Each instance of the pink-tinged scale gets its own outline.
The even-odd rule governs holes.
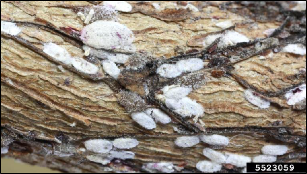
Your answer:
[[[124,52],[131,53],[135,52],[135,48],[133,45],[134,36],[131,30],[125,26],[117,22],[109,21],[96,21],[84,27],[81,32],[81,36],[80,37],[84,44],[97,49],[102,49],[111,50],[119,52]]]
[[[246,100],[250,102],[252,104],[262,109],[266,109],[270,107],[270,102],[262,98],[255,92],[249,89],[245,91],[245,96]]]

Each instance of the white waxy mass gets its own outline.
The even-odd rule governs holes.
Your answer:
[[[77,70],[80,72],[87,74],[94,74],[98,73],[99,69],[98,66],[95,65],[89,62],[88,62],[82,58],[78,57],[72,57],[70,53],[64,48],[56,44],[49,42],[51,43],[45,43],[44,45],[43,52],[44,52],[55,60],[68,66],[72,66]]]
[[[263,154],[268,155],[276,155],[274,156],[282,155],[286,154],[288,150],[288,146],[284,145],[267,145],[263,146],[261,150]]]
[[[84,143],[87,150],[92,152],[104,154],[110,152],[113,147],[113,146],[112,142],[107,140],[101,139],[92,139],[94,140],[89,140]]]
[[[225,21],[216,23],[215,25],[218,27],[222,28],[223,29],[229,28],[229,27],[233,26],[233,24],[231,20],[227,20]]]
[[[14,36],[18,35],[21,31],[21,30],[16,24],[11,22],[1,21],[1,32],[5,32],[6,33]]]
[[[164,102],[167,107],[183,117],[187,117],[196,116],[198,117],[203,115],[204,113],[204,109],[201,104],[200,104],[186,96],[191,92],[192,92],[192,88],[176,85],[169,85],[171,86],[166,86],[161,90],[163,91],[163,95],[157,95],[158,98]]]
[[[239,43],[245,42],[249,42],[250,40],[244,35],[235,31],[226,31],[223,35],[218,45],[219,48],[222,48],[235,45]]]
[[[127,151],[111,151],[108,156],[110,159],[120,159],[124,160],[129,159],[133,159],[135,158],[135,154],[133,152]]]
[[[97,163],[104,165],[106,165],[110,163],[112,159],[105,155],[87,155],[86,158],[87,160]]]
[[[198,137],[196,136],[182,136],[184,137],[179,137],[175,140],[175,144],[179,147],[188,148],[188,147],[192,147],[198,144],[199,144],[200,141]]]
[[[216,39],[220,38],[218,45],[218,48],[224,48],[230,46],[236,45],[236,44],[244,42],[249,42],[250,40],[244,35],[235,31],[226,31],[226,32],[218,34],[213,34],[209,35],[204,39],[203,44],[203,45],[205,48],[211,45]],[[218,23],[217,25],[221,25],[218,27],[225,27],[230,25],[230,22],[226,22],[222,23]]]
[[[88,74],[96,74],[98,72],[99,68],[95,65],[89,62],[82,58],[77,57],[73,57],[71,60],[71,63],[74,68],[81,72]]]
[[[205,161],[201,161],[196,164],[196,168],[200,171],[206,173],[212,173],[220,171],[222,169],[222,165],[221,164],[213,163],[215,162]]]
[[[156,124],[152,117],[143,112],[134,112],[136,113],[132,113],[131,116],[133,120],[146,129],[151,130],[156,128]]]
[[[115,79],[117,79],[120,74],[121,71],[120,70],[114,62],[108,60],[104,60],[102,63],[103,67],[103,70],[108,74]]]
[[[131,30],[125,26],[117,22],[109,21],[104,21],[100,20],[92,23],[84,27],[81,32],[81,38],[84,44],[97,49],[103,49],[115,51],[130,52],[135,52],[135,48],[132,43],[134,39],[134,36]]]
[[[231,164],[238,167],[246,167],[247,163],[250,163],[252,161],[250,157],[242,155],[234,154],[227,153],[226,156],[226,161],[225,163]]]
[[[217,39],[223,36],[221,35],[223,34],[211,34],[213,35],[209,35],[204,39],[203,44],[203,45],[205,48],[209,46]]]
[[[64,48],[58,45],[51,42],[44,44],[44,48],[43,51],[47,54],[52,57],[56,60],[65,64],[71,64],[72,59],[70,53]]]
[[[183,72],[192,72],[197,71],[203,68],[204,67],[204,63],[202,59],[196,58],[190,58],[192,59],[181,60],[176,63],[176,65],[178,68],[179,69]]]
[[[124,1],[105,1],[102,3],[106,6],[111,6],[115,8],[115,10],[125,12],[130,12],[132,9],[132,7],[128,2]]]
[[[205,148],[203,151],[203,155],[210,159],[212,161],[216,163],[221,164],[226,162],[226,156],[222,153],[209,148]]]
[[[287,99],[287,104],[290,105],[294,105],[304,100],[305,98],[306,100],[306,84],[303,84],[298,87],[290,90],[285,94],[285,98]]]
[[[146,114],[152,116],[150,117],[154,118],[155,121],[163,124],[167,124],[171,122],[171,118],[169,116],[159,109],[154,108],[150,108],[145,111]]]
[[[95,49],[90,47],[84,44],[83,49],[86,53],[88,50],[88,54],[87,56],[91,55],[103,60],[108,60],[115,63],[121,64],[125,64],[129,59],[130,55],[128,54],[121,53],[115,52],[99,49]]]
[[[186,97],[192,90],[192,88],[186,87],[181,87],[177,85],[173,85],[169,86],[165,86],[163,89],[162,88],[163,94],[166,98],[179,100],[180,99]]]
[[[290,44],[286,46],[282,49],[282,52],[293,53],[291,54],[302,55],[302,56],[306,55],[306,47],[304,45],[300,44]]]
[[[210,145],[225,146],[227,146],[229,143],[229,138],[221,135],[201,135],[200,137],[201,141]]]
[[[270,107],[270,102],[258,96],[257,96],[255,92],[249,89],[244,92],[246,100],[250,102],[252,104],[262,109],[266,109]]]
[[[174,78],[182,74],[182,70],[181,70],[174,64],[165,64],[161,65],[157,70],[157,73],[161,76],[167,78]]]
[[[136,145],[137,147],[139,143],[136,139],[128,138],[118,138],[119,139],[115,139],[113,142],[113,146],[117,148],[118,149],[131,149],[136,147]]]
[[[196,58],[190,58],[192,59],[181,60],[179,61],[175,64],[164,64],[160,66],[157,70],[157,73],[161,76],[167,78],[174,78],[179,76],[183,73],[188,72],[193,72],[201,69],[204,67],[204,63],[202,59]]]
[[[143,169],[147,170],[151,170],[152,172],[156,172],[156,171],[164,173],[171,173],[175,172],[173,163],[165,162],[162,162],[158,163],[148,163],[143,165]],[[152,171],[153,170],[155,171]]]
[[[277,161],[277,157],[276,156],[268,155],[259,155],[254,157],[253,158],[253,162],[256,163],[272,163]]]
[[[185,98],[180,99],[176,105],[175,108],[177,108],[173,111],[179,114],[183,117],[200,116],[202,116],[204,113],[204,109],[200,103],[199,105],[196,101],[189,98],[187,97],[183,97]]]

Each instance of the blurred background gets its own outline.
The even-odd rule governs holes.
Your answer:
[[[51,170],[47,168],[40,167],[34,166],[19,162],[13,159],[11,159],[1,158],[1,173],[59,173],[59,172]]]

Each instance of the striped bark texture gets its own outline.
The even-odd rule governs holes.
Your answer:
[[[133,43],[146,65],[141,71],[123,71],[117,80],[106,75],[95,58],[84,57],[83,44],[78,35],[85,25],[77,13],[83,9],[89,9],[101,5],[102,1],[81,2],[47,1],[41,2],[1,1],[1,21],[14,22],[22,31],[16,37],[1,31],[1,149],[7,148],[8,152],[0,156],[18,159],[24,162],[66,172],[158,172],[157,170],[151,171],[143,167],[147,163],[169,162],[177,166],[179,172],[197,172],[196,166],[197,162],[208,159],[202,155],[203,149],[210,145],[201,143],[190,148],[180,148],[175,145],[176,138],[183,136],[196,136],[204,134],[218,134],[230,138],[230,144],[223,148],[209,146],[221,152],[228,152],[252,157],[261,154],[261,149],[264,145],[273,144],[287,145],[289,149],[286,155],[278,156],[278,162],[306,162],[306,99],[291,107],[284,96],[286,92],[306,83],[306,55],[297,55],[281,51],[287,44],[297,44],[306,45],[306,11],[296,11],[292,10],[298,3],[291,2],[159,2],[159,7],[148,1],[128,2],[132,7],[131,12],[118,12],[117,16],[120,23],[128,27],[134,34],[135,38]],[[139,141],[139,145],[131,150],[135,155],[135,159],[123,160],[115,159],[105,166],[91,161],[85,157],[93,153],[83,150],[85,141],[91,139],[106,139],[111,141],[121,137],[131,137]],[[154,97],[163,86],[174,84],[182,84],[192,86],[194,90],[187,96],[203,106],[205,115],[198,119],[184,118],[168,109],[165,105]],[[166,125],[160,124],[153,130],[146,130],[131,119],[130,113],[141,108],[130,108],[123,102],[128,96],[121,91],[132,92],[145,100],[144,108],[151,107],[160,108],[172,118],[172,122]],[[43,52],[43,43],[52,42],[65,48],[73,56],[82,57],[100,67],[98,76],[83,74],[70,67],[58,63]],[[190,58],[197,57],[203,59],[206,64],[204,69],[182,75],[173,79],[162,78],[154,72],[159,64]],[[217,50],[218,39],[206,49],[202,43],[209,34],[222,32],[228,30],[234,30],[248,37],[251,41]],[[251,89],[259,96],[272,103],[268,109],[261,109],[245,100],[244,93],[246,89]],[[240,171],[244,169],[229,164],[223,164],[222,172]],[[233,24],[225,28],[215,25],[225,20]],[[273,33],[268,34],[269,29],[275,29]]]

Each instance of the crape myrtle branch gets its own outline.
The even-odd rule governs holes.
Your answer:
[[[148,81],[150,91],[149,94],[145,99],[148,105],[155,105],[168,114],[172,116],[174,120],[185,127],[186,129],[195,133],[199,133],[205,131],[210,133],[210,128],[203,130],[198,126],[187,121],[178,114],[175,113],[169,109],[161,102],[155,99],[155,93],[164,86],[170,84],[174,84],[174,82],[180,82],[183,77],[188,76],[190,73],[183,74],[182,76],[169,80],[161,80],[161,83],[157,74],[152,74],[158,66],[164,63],[173,63],[182,60],[197,57],[210,61],[209,62],[208,66],[204,68],[210,71],[217,68],[221,69],[225,69],[227,74],[234,78],[237,82],[246,88],[250,88],[263,95],[270,97],[280,96],[284,92],[305,82],[283,89],[277,92],[262,92],[255,87],[248,83],[237,75],[232,67],[239,62],[247,60],[252,57],[263,53],[268,50],[278,48],[290,43],[301,43],[305,45],[306,41],[306,37],[304,37],[306,33],[304,30],[296,30],[295,33],[286,38],[280,39],[274,37],[276,37],[285,30],[291,18],[287,17],[280,27],[272,33],[269,38],[259,39],[246,43],[241,43],[221,49],[217,49],[217,45],[221,38],[216,39],[211,45],[203,50],[196,53],[185,54],[161,60],[155,60],[146,64],[151,65],[148,69],[150,77],[142,77]],[[11,21],[13,22],[27,26],[35,26],[39,28],[61,36],[66,41],[77,47],[81,48],[82,44],[77,31],[71,30],[64,32],[51,24],[46,22],[45,25],[35,23],[15,21]],[[81,73],[72,67],[65,67],[72,71],[88,79],[98,81],[103,81],[109,85],[115,92],[119,92],[123,90],[130,91],[125,88],[125,84],[119,83],[111,77],[102,74],[92,75]],[[52,61],[54,61],[52,57],[51,57],[29,42],[19,37],[6,34],[2,32],[0,36],[11,39],[17,42]],[[304,147],[301,142],[306,141],[301,138],[296,139],[289,135],[288,137],[279,135],[268,131],[267,134],[271,135],[275,138],[285,142],[299,144]],[[296,17],[302,15],[299,13],[293,13],[289,12],[288,14]],[[261,49],[255,49],[256,44],[260,44],[262,45]],[[153,82],[158,86],[155,88],[150,87]],[[230,131],[231,129],[225,127],[225,130]],[[225,30],[231,30],[235,28],[232,27]],[[150,79],[154,79],[154,81],[150,81]]]

